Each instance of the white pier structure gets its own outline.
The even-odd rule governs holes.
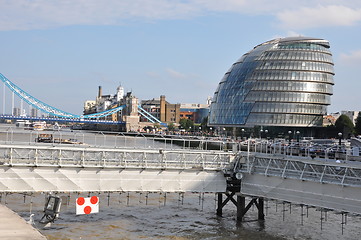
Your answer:
[[[30,145],[0,144],[0,193],[22,193],[45,192],[51,193],[92,192],[177,192],[218,193],[218,203],[217,214],[221,216],[223,206],[231,200],[237,207],[237,220],[241,219],[253,203],[259,210],[259,219],[263,219],[263,199],[272,199],[307,206],[314,206],[323,209],[331,209],[343,212],[361,214],[361,164],[357,162],[344,161],[340,162],[331,162],[324,159],[312,159],[308,157],[244,152],[235,153],[222,151],[186,150],[162,149],[93,147],[54,145],[50,144]],[[245,207],[245,196],[255,198]],[[227,196],[226,200],[222,201],[222,194]],[[232,199],[236,196],[237,200]]]
[[[233,153],[218,151],[143,149],[94,148],[68,146],[36,145],[7,145],[0,145],[0,192],[16,192],[20,193],[33,192],[119,192],[133,191],[156,192],[224,192],[226,188],[226,183],[222,169],[228,166],[234,157]]]
[[[324,159],[314,159],[297,156],[291,156],[243,152],[238,155],[235,163],[234,174],[238,173],[239,178],[242,178],[240,187],[242,195],[253,196],[269,199],[273,199],[308,206],[314,206],[322,208],[361,214],[361,163],[353,161],[327,161]]]

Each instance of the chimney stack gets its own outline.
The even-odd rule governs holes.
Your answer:
[[[98,98],[101,98],[102,96],[102,88],[103,87],[99,86],[98,94]]]

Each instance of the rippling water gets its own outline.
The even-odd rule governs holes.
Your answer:
[[[361,221],[360,217],[349,216],[342,235],[341,215],[333,212],[323,213],[322,230],[321,229],[321,212],[314,208],[309,208],[308,215],[303,217],[303,226],[301,222],[301,210],[300,206],[278,203],[270,200],[266,205],[266,218],[264,222],[256,220],[257,216],[256,210],[252,208],[247,214],[244,222],[237,224],[235,219],[236,215],[235,207],[229,203],[224,209],[222,218],[215,215],[216,203],[214,194],[206,194],[202,195],[189,193],[183,196],[176,193],[167,193],[166,195],[157,193],[149,193],[146,199],[146,194],[134,193],[116,193],[109,194],[104,193],[99,195],[100,201],[100,213],[85,215],[75,215],[75,200],[79,195],[71,194],[69,200],[67,195],[63,195],[63,204],[59,218],[50,227],[39,230],[50,239],[173,239],[177,240],[190,239],[205,239],[209,240],[218,239],[330,239],[359,239],[361,232],[360,227]],[[30,215],[30,211],[35,214],[35,221],[38,222],[42,216],[45,195],[39,194],[24,199],[23,195],[13,194],[8,196],[3,195],[1,203],[16,211],[27,220]]]

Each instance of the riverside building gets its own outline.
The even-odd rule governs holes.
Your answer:
[[[328,40],[306,37],[289,37],[268,41],[257,46],[252,50],[242,56],[226,73],[220,82],[215,92],[210,109],[209,126],[239,127],[268,126],[309,127],[322,126],[323,117],[326,113],[326,109],[330,102],[334,83],[333,78],[334,74],[332,57]]]

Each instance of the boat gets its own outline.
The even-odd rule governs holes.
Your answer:
[[[33,130],[40,131],[44,130],[46,126],[46,122],[44,121],[40,122],[34,122],[33,125]]]
[[[19,127],[24,128],[24,130],[32,130],[32,123],[28,120],[17,120],[16,122],[16,126]]]

